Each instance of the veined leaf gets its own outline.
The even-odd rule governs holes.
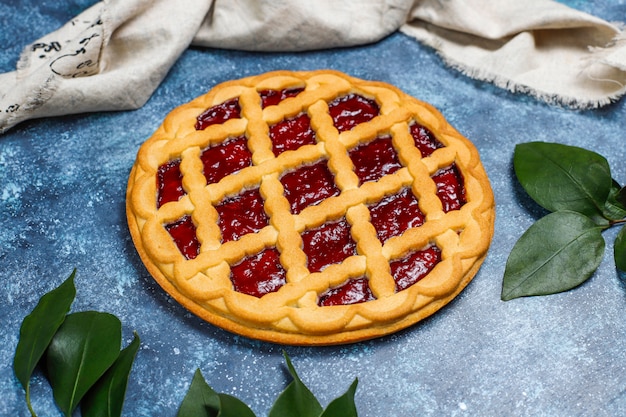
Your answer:
[[[198,368],[195,373],[190,386],[177,414],[177,417],[217,417],[220,409],[220,400],[218,395],[206,382]]]
[[[612,187],[604,207],[604,216],[608,219],[614,220],[618,220],[626,217],[626,188],[622,188],[614,179],[613,182]]]
[[[311,392],[303,383],[298,376],[286,352],[284,355],[289,371],[293,378],[293,380],[279,396],[273,405],[268,417],[319,417],[323,410],[322,406]]]
[[[605,243],[601,233],[602,228],[586,216],[572,211],[559,211],[550,214],[534,223],[521,237],[513,248],[507,261],[504,277],[501,298],[507,300],[524,296],[553,294],[571,289],[586,281],[597,268],[602,259]]]
[[[199,369],[195,373],[191,384],[177,414],[177,417],[256,417],[250,408],[237,398],[226,394],[218,394],[207,384]]]
[[[30,412],[34,415],[30,402],[30,380],[32,373],[49,345],[54,335],[63,322],[74,300],[76,293],[74,281],[76,271],[74,270],[71,274],[60,286],[41,297],[38,303],[29,315],[24,318],[20,330],[20,336],[14,358],[13,367],[16,376],[26,391],[26,399]]]
[[[623,226],[619,232],[616,239],[614,243],[614,258],[616,267],[620,270],[626,272],[626,226]]]
[[[358,382],[356,378],[345,394],[335,399],[329,404],[320,417],[359,417],[355,405],[354,398]]]
[[[218,396],[220,400],[220,409],[219,413],[216,417],[255,417],[255,416],[251,409],[247,405],[237,398],[233,396],[219,393]]]
[[[581,148],[554,143],[536,142],[517,144],[514,154],[514,167],[517,178],[530,197],[543,207],[550,211],[571,210],[593,217],[602,215],[612,184],[612,179],[608,162],[605,158],[594,152]]]
[[[121,342],[121,321],[112,314],[91,311],[68,314],[65,320],[54,336],[48,349],[46,359],[49,378],[56,403],[66,416],[70,416],[84,395],[115,361],[119,355]]]
[[[626,187],[622,187],[616,194],[616,201],[622,206],[620,207],[626,208]]]
[[[81,412],[82,417],[121,417],[129,376],[135,357],[140,345],[140,341],[139,337],[135,332],[135,337],[129,346],[122,350],[115,362],[87,393],[81,402]]]
[[[324,411],[317,400],[299,378],[288,356],[284,353],[288,368],[294,380],[288,386],[278,398],[274,404],[268,417],[306,417],[310,416],[319,417],[358,417],[354,401],[354,397],[358,381],[356,379],[345,393],[331,402]],[[256,417],[251,409],[240,400],[230,395],[217,393],[207,384],[198,368],[195,373],[189,389],[177,413],[177,417]]]

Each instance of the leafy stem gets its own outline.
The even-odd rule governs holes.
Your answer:
[[[37,415],[33,409],[30,397],[30,385],[28,385],[25,389],[25,400],[29,411],[32,417],[37,417]]]
[[[84,312],[68,313],[76,294],[74,282],[76,270],[60,285],[40,298],[38,303],[30,314],[25,317],[20,328],[20,336],[14,358],[13,367],[16,376],[24,388],[27,407],[32,417],[37,417],[31,403],[30,379],[36,366],[45,366],[47,379],[50,383],[55,401],[64,415],[70,416],[84,396],[90,399],[94,412],[83,412],[84,417],[105,415],[112,417],[120,417],[126,387],[125,382],[130,371],[130,366],[139,341],[137,335],[131,352],[124,354],[127,349],[120,354],[121,336],[121,324],[118,318],[110,314],[92,311]],[[126,361],[122,366],[117,365],[121,356]],[[113,409],[108,408],[110,404],[116,404]],[[102,381],[108,382],[102,389]],[[116,372],[111,378],[112,369]]]
[[[35,367],[44,364],[56,403],[65,416],[71,416],[79,405],[82,417],[121,417],[124,399],[131,369],[141,341],[135,332],[133,342],[120,351],[121,337],[121,321],[113,314],[91,311],[68,313],[76,293],[74,283],[75,271],[60,286],[41,297],[38,304],[23,321],[14,359],[14,372],[24,389],[27,406],[32,417],[38,417],[31,404],[30,379]],[[288,356],[284,352],[284,358],[293,380],[277,398],[268,417],[279,417],[297,415],[301,417],[358,417],[354,399],[357,383],[356,378],[344,394],[334,400],[324,409],[299,377]],[[251,409],[240,400],[232,396],[215,392],[205,381],[198,369],[181,404],[177,417],[256,417]]]
[[[75,270],[71,275],[58,287],[41,297],[38,303],[30,314],[25,317],[20,328],[20,338],[15,353],[13,365],[15,374],[19,381],[26,391],[26,402],[31,415],[35,417],[36,415],[32,406],[30,396],[30,380],[34,370],[42,358],[56,333],[63,323],[73,301],[76,293],[74,284]]]
[[[597,269],[602,259],[605,247],[605,241],[601,233],[609,228],[626,224],[626,191],[611,175],[608,161],[597,153],[581,148],[552,143],[530,142],[516,146],[513,160],[516,176],[523,188],[534,201],[551,213],[534,223],[517,241],[508,258],[503,281],[501,298],[506,301],[517,297],[552,294],[569,290],[585,282]],[[626,271],[626,227],[622,227],[614,244],[614,256],[616,268]]]
[[[357,417],[357,411],[355,406],[354,397],[358,381],[356,378],[346,392],[341,396],[335,399],[324,410],[314,395],[302,381],[298,375],[287,353],[282,352],[288,368],[293,379],[275,401],[269,413],[269,417],[297,416],[302,417]],[[250,408],[236,398],[223,394],[216,393],[206,382],[199,369],[195,373],[191,384],[178,412],[177,417],[256,417]]]

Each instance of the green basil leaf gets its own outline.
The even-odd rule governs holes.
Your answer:
[[[91,311],[68,314],[65,320],[53,338],[48,349],[46,359],[48,374],[56,403],[66,416],[70,415],[85,394],[115,361],[119,355],[121,342],[121,321],[112,314]]]
[[[602,229],[586,216],[572,211],[560,211],[550,214],[534,223],[521,237],[512,249],[506,264],[501,297],[504,301],[524,296],[553,294],[571,289],[586,281],[597,268],[602,260],[605,242],[601,234]]]
[[[616,196],[616,200],[621,206],[622,207],[626,209],[626,187],[622,187],[617,193]]]
[[[74,270],[71,274],[60,286],[41,297],[38,303],[29,315],[24,318],[20,330],[20,335],[14,358],[13,367],[16,376],[26,391],[26,400],[31,413],[34,414],[30,403],[30,395],[29,391],[31,375],[51,341],[54,335],[63,322],[74,300],[76,293],[74,281],[76,271]]]
[[[618,220],[626,217],[626,206],[623,200],[626,200],[626,188],[622,188],[614,179],[613,181],[612,187],[604,207],[604,216],[608,219],[614,220]]]
[[[349,388],[346,393],[332,401],[327,407],[320,417],[356,417],[358,416],[354,400],[355,394],[358,382],[356,378]]]
[[[206,382],[198,368],[195,373],[187,393],[182,402],[176,417],[217,417],[220,409],[220,400],[219,396]]]
[[[220,402],[220,411],[217,417],[255,417],[255,416],[251,409],[240,400],[235,397],[225,394],[218,394]]]
[[[611,188],[612,180],[608,161],[597,153],[581,148],[553,143],[535,142],[516,145],[514,156],[514,167],[516,175],[522,186],[533,200],[543,207],[550,211],[571,210],[590,216],[602,215],[605,204]]]
[[[298,376],[288,356],[285,352],[284,355],[289,371],[293,378],[293,380],[279,396],[273,405],[268,417],[319,417],[323,410],[322,406],[307,387],[303,383]]]
[[[620,270],[626,272],[626,226],[623,226],[619,232],[614,243],[614,258],[616,267]]]
[[[135,357],[140,345],[140,340],[136,332],[134,338],[130,345],[122,350],[115,362],[87,393],[81,402],[81,413],[82,417],[121,417],[129,376]]]

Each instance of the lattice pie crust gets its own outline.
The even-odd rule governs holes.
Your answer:
[[[490,184],[474,146],[447,123],[438,111],[385,83],[360,80],[335,71],[290,72],[279,71],[223,83],[206,94],[173,110],[152,137],[141,146],[128,181],[127,216],[131,235],[141,258],[153,278],[183,306],[208,322],[244,336],[282,344],[315,345],[348,343],[385,335],[410,326],[446,305],[470,282],[485,258],[493,234],[494,202]],[[271,135],[281,126],[286,130],[298,116],[308,124],[310,141],[281,148]],[[328,108],[354,97],[378,107],[377,113],[350,124],[352,108],[345,108],[332,116]],[[226,143],[249,157],[240,167],[230,168],[220,177],[211,177],[211,164],[230,164]],[[316,181],[300,173],[315,166],[331,177],[322,182],[331,193],[316,195]],[[178,181],[178,195],[162,200],[166,167],[174,167],[174,182]],[[437,179],[442,172],[453,173],[459,184],[450,193],[457,206],[446,204],[446,185]],[[249,210],[258,212],[260,224],[250,230],[238,225],[238,219],[249,217]],[[429,151],[420,150],[412,133],[417,129],[434,141]],[[385,204],[404,192],[404,204],[391,211],[384,209]],[[239,215],[229,204],[247,192],[254,197],[236,206],[245,211]],[[238,276],[260,281],[235,285],[233,269],[245,270]],[[341,246],[322,241],[337,235],[346,241],[344,255]],[[405,217],[406,226],[396,226],[394,218],[380,220],[388,213]],[[292,187],[301,194],[302,203],[285,197]],[[380,144],[378,153],[358,153],[372,143]],[[270,94],[279,98],[262,106],[261,96]],[[187,231],[181,242],[174,231],[178,225]],[[337,260],[326,265],[324,256],[339,253]],[[217,156],[202,157],[207,149],[223,152]],[[335,297],[340,305],[325,305],[321,301]],[[381,172],[360,173],[371,164]],[[266,263],[258,261],[263,253],[273,254]],[[384,153],[388,161],[376,164],[376,158]],[[423,218],[412,221],[411,209]],[[338,227],[336,233],[323,231],[327,227]],[[286,181],[289,175],[298,177],[293,184]],[[226,216],[233,227],[223,225]],[[349,124],[339,126],[342,116]]]

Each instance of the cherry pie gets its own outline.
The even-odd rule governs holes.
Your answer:
[[[169,294],[196,315],[227,330],[253,338],[282,344],[315,345],[348,343],[393,333],[429,316],[454,298],[473,278],[486,255],[493,234],[494,200],[488,179],[473,145],[452,128],[433,107],[408,96],[389,84],[355,79],[337,71],[273,72],[220,84],[204,95],[173,110],[150,139],[141,146],[130,176],[127,194],[127,216],[132,239],[148,271]]]

